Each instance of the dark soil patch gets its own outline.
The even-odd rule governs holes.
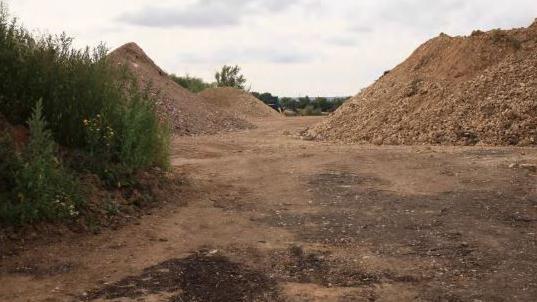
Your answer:
[[[174,294],[169,302],[196,301],[218,302],[237,301],[280,301],[276,281],[262,273],[248,268],[240,264],[232,262],[227,258],[221,255],[214,255],[200,252],[183,259],[172,259],[152,267],[146,268],[141,275],[128,277],[114,284],[92,292],[85,299],[92,300],[99,298],[111,299],[124,298],[139,298],[149,294],[168,293]]]
[[[380,283],[382,276],[366,272],[355,265],[351,265],[347,262],[331,258],[329,252],[319,252],[315,251],[308,253],[303,251],[301,247],[294,246],[290,249],[289,258],[284,255],[276,255],[277,261],[274,261],[274,267],[280,266],[285,274],[284,278],[286,281],[302,283],[313,283],[328,287],[357,287],[370,285]]]
[[[535,236],[537,217],[536,197],[529,186],[528,179],[514,178],[503,187],[476,185],[474,189],[429,195],[404,195],[382,190],[381,182],[370,176],[344,172],[330,172],[317,175],[308,180],[309,187],[314,197],[310,205],[319,211],[304,213],[284,211],[263,219],[265,223],[289,229],[307,243],[326,246],[331,249],[366,247],[379,257],[395,258],[405,263],[426,264],[419,271],[418,278],[407,278],[396,271],[381,272],[372,274],[348,269],[352,266],[342,263],[321,261],[314,256],[303,255],[290,273],[299,281],[340,285],[359,286],[362,279],[372,283],[395,282],[411,282],[420,288],[421,297],[428,301],[471,301],[475,299],[485,301],[496,301],[498,297],[518,297],[522,302],[537,295],[537,240]],[[359,275],[353,276],[353,271]]]

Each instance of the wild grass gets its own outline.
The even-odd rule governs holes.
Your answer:
[[[94,48],[74,49],[72,39],[63,34],[56,36],[51,35],[35,36],[10,17],[5,6],[0,3],[0,86],[0,112],[12,125],[27,125],[31,133],[30,143],[21,151],[15,150],[12,145],[4,140],[2,146],[0,180],[0,210],[4,218],[24,223],[65,216],[60,208],[53,206],[52,201],[64,202],[76,211],[75,193],[70,191],[77,179],[65,175],[91,173],[99,175],[105,182],[115,186],[129,183],[121,178],[129,178],[138,171],[156,166],[163,168],[168,168],[169,131],[168,126],[159,120],[151,96],[139,88],[136,81],[126,69],[114,66],[107,60],[107,50],[102,44]],[[58,144],[62,150],[62,157],[58,151]]]

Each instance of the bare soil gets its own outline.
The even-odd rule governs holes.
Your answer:
[[[257,129],[219,135],[176,138],[173,144],[173,165],[177,172],[186,175],[182,189],[176,195],[177,203],[170,202],[141,219],[139,223],[97,235],[84,235],[49,244],[28,243],[23,252],[0,259],[0,301],[403,301],[535,301],[537,296],[537,175],[531,165],[537,163],[537,150],[529,148],[393,146],[345,145],[305,140],[294,134],[320,121],[318,117],[259,121]]]

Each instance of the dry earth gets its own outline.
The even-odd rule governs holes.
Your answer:
[[[319,118],[291,118],[261,123],[257,129],[215,136],[181,137],[174,141],[174,168],[188,177],[176,204],[168,204],[132,225],[95,236],[85,236],[45,245],[31,245],[18,255],[3,258],[0,263],[0,301],[398,301],[535,301],[537,296],[537,202],[536,171],[525,164],[537,163],[537,150],[528,148],[450,147],[381,147],[366,145],[346,145],[307,141],[291,135],[318,122]]]

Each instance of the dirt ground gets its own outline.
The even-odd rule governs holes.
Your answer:
[[[294,134],[318,122],[320,118],[291,118],[270,122],[263,122],[258,129],[222,135],[175,139],[173,146],[173,163],[175,170],[187,176],[177,204],[170,203],[142,218],[138,223],[94,236],[86,235],[47,245],[31,245],[19,255],[6,257],[0,261],[0,301],[395,301],[473,302],[500,301],[537,301],[537,170],[523,164],[537,164],[537,149],[526,148],[442,147],[382,147],[366,145],[341,145],[302,140]]]

